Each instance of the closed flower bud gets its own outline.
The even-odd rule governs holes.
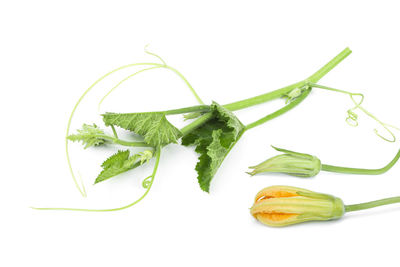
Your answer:
[[[327,194],[322,194],[299,188],[287,186],[271,186],[262,190],[256,195],[254,204],[251,208],[251,214],[260,222],[269,226],[284,226],[309,221],[323,221],[341,218],[345,212],[345,207],[341,199]]]
[[[265,172],[273,172],[284,173],[295,176],[304,177],[311,177],[316,175],[320,172],[321,168],[321,161],[317,157],[307,154],[300,153],[278,148],[272,147],[278,151],[283,152],[285,154],[278,155],[267,160],[255,166],[249,167],[250,169],[254,169],[248,174],[253,175]]]

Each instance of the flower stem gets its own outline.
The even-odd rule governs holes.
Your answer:
[[[382,168],[376,169],[368,169],[356,168],[342,167],[324,164],[322,164],[322,170],[325,171],[340,173],[354,174],[373,175],[377,175],[382,174],[386,172],[390,169],[396,164],[400,157],[400,149],[397,154],[395,156],[387,165]]]
[[[397,203],[400,203],[400,197],[390,197],[392,198],[387,198],[379,200],[368,202],[358,204],[348,205],[345,206],[345,211],[348,212],[356,211],[361,210],[368,209],[380,206]]]

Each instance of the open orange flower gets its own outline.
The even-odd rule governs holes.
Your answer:
[[[271,186],[262,190],[256,195],[254,204],[251,209],[251,213],[256,219],[265,224],[271,226],[285,226],[306,221],[319,220],[327,220],[336,219],[342,217],[345,212],[345,207],[341,199],[330,195],[318,193],[300,188],[285,186]]]

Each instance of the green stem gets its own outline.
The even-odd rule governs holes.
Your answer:
[[[140,112],[143,113],[163,113],[166,115],[173,115],[189,113],[194,112],[206,112],[210,111],[210,106],[208,105],[194,105],[196,106],[192,106],[183,108],[175,109],[160,111]],[[128,112],[127,114],[129,114]]]
[[[213,114],[211,113],[206,113],[191,123],[180,129],[180,131],[183,135],[184,136],[199,127],[205,123],[213,117]]]
[[[345,211],[348,212],[356,211],[361,210],[368,209],[380,206],[397,203],[400,203],[400,197],[390,197],[392,198],[387,198],[379,200],[368,202],[358,204],[348,205],[345,206]]]
[[[399,159],[400,157],[400,149],[397,154],[395,156],[387,165],[382,168],[378,169],[370,169],[354,168],[342,167],[324,164],[322,164],[322,170],[325,171],[340,173],[354,174],[373,175],[377,175],[382,174],[386,172],[394,166]]]
[[[250,124],[246,125],[245,130],[248,130],[255,127],[260,125],[281,115],[287,112],[295,107],[299,104],[308,96],[311,91],[311,89],[307,89],[307,90],[294,100],[282,108]]]
[[[112,129],[114,136],[114,137],[118,139],[118,135],[115,129],[114,125],[110,125]]]
[[[114,143],[125,146],[136,147],[152,147],[152,146],[144,142],[131,142],[118,139],[115,139],[114,137],[113,141]]]
[[[113,143],[125,146],[136,147],[152,147],[152,146],[144,142],[133,142],[122,140],[112,136],[106,135],[96,135],[96,137],[112,141]]]
[[[127,205],[121,207],[108,209],[90,209],[70,208],[41,208],[31,207],[32,209],[41,210],[54,210],[73,211],[77,211],[96,212],[100,212],[117,211],[125,209],[133,206],[138,203],[146,197],[152,186],[158,167],[160,159],[160,153],[161,149],[157,147],[155,158],[156,156],[156,160],[154,168],[151,177],[151,179],[146,190],[142,196],[140,198],[133,202]]]
[[[318,81],[335,67],[349,55],[350,55],[352,51],[347,47],[329,62],[317,71],[317,72],[310,76],[307,80],[311,82],[315,83]]]
[[[309,82],[315,83],[321,79],[325,75],[337,65],[349,55],[351,54],[351,50],[348,48],[346,48],[335,57],[307,79],[303,81],[281,88],[274,91],[270,92],[254,97],[224,105],[224,107],[232,111],[238,110],[259,104],[281,97],[296,88],[300,88],[304,86]]]
[[[166,115],[171,115],[182,114],[192,112],[207,112],[210,110],[210,106],[206,105],[198,105],[194,106],[177,109],[174,109],[165,111],[161,111]]]
[[[299,88],[306,86],[309,82],[315,83],[325,75],[349,55],[351,54],[351,50],[349,48],[345,48],[344,50],[307,79],[303,81],[287,86],[283,88],[254,97],[239,101],[224,105],[222,106],[231,111],[239,110],[256,105],[281,97],[294,89]],[[286,112],[294,107],[304,99],[299,97],[300,99],[292,105],[289,104],[283,108],[251,124],[246,127],[248,129],[252,128],[280,115]],[[181,132],[185,135],[203,124],[213,117],[208,112],[191,123],[181,129]],[[302,97],[307,97],[308,93],[304,96]]]
[[[301,82],[296,83],[276,90],[260,95],[246,99],[235,102],[228,104],[222,106],[226,108],[231,111],[234,111],[242,109],[270,101],[281,97],[296,88],[301,87],[305,85],[305,81],[301,81]]]

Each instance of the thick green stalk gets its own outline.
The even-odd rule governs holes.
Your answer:
[[[191,123],[180,129],[180,131],[183,135],[184,136],[202,125],[212,118],[213,114],[211,113],[206,113]]]
[[[246,126],[245,130],[248,130],[255,127],[260,125],[281,115],[287,112],[295,107],[299,104],[308,96],[312,89],[308,89],[304,92],[298,97],[282,108],[258,120],[254,122],[247,125]]]
[[[315,83],[325,75],[349,55],[351,54],[351,50],[348,48],[346,48],[341,52],[334,58],[307,79],[305,80],[265,94],[239,101],[224,105],[222,106],[232,111],[243,109],[252,106],[256,105],[281,97],[285,95],[294,89],[303,87],[310,82]],[[286,112],[294,107],[298,104],[307,96],[309,92],[305,94],[304,98],[299,97],[300,99],[292,105],[289,104],[283,108],[255,122],[248,125],[247,129],[252,128],[261,124]],[[207,113],[181,129],[182,134],[185,135],[203,124],[213,117],[211,114]]]
[[[224,105],[224,107],[232,111],[238,110],[259,104],[281,97],[296,88],[303,87],[307,82],[311,82],[315,83],[321,79],[325,75],[337,65],[349,55],[351,54],[351,50],[349,48],[345,48],[344,50],[307,79],[303,81],[278,89],[274,91],[270,92],[254,97]]]
[[[161,111],[166,115],[171,115],[182,114],[192,112],[207,112],[210,110],[210,106],[206,105],[198,105],[194,106],[177,109],[173,109],[171,110]]]
[[[356,211],[361,210],[368,209],[384,205],[392,204],[396,203],[400,203],[400,197],[390,197],[392,198],[388,198],[374,201],[357,204],[350,205],[346,205],[345,207],[345,211],[348,212]]]
[[[382,168],[376,169],[371,169],[353,168],[336,166],[324,164],[323,163],[321,168],[324,172],[325,171],[340,173],[352,174],[373,175],[377,175],[382,174],[386,172],[394,166],[399,159],[400,157],[400,150],[399,150],[395,157],[387,165]]]
[[[279,98],[293,90],[293,89],[301,87],[305,85],[305,81],[301,81],[301,82],[296,83],[276,90],[260,95],[239,101],[224,105],[222,106],[231,111],[234,111],[260,104]]]
[[[315,73],[308,78],[307,80],[310,82],[316,83],[316,81],[318,81],[329,72],[342,61],[349,55],[350,55],[352,51],[347,47],[329,62],[321,68]]]

